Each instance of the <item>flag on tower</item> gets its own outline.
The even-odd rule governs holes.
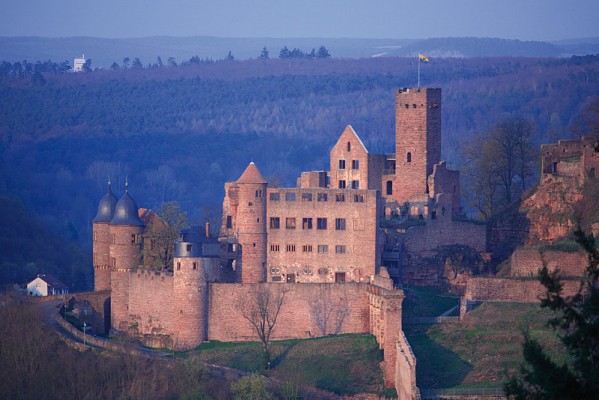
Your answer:
[[[423,62],[428,63],[429,61],[428,57],[424,56],[426,55],[420,54],[419,55],[419,60]]]

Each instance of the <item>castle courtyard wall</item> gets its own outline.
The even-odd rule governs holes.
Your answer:
[[[538,303],[546,292],[546,288],[540,283],[538,279],[531,278],[527,279],[510,279],[498,278],[474,277],[468,279],[465,296],[466,300],[482,301],[501,302]],[[569,296],[575,294],[580,286],[580,281],[576,280],[563,280],[563,296]]]
[[[481,252],[485,252],[486,242],[486,226],[464,221],[451,220],[450,214],[446,219],[439,215],[436,220],[429,219],[425,225],[414,226],[407,231],[406,240],[406,250],[411,253],[420,254],[436,250],[440,246],[447,246],[460,244],[469,246]]]
[[[553,272],[559,269],[561,276],[568,277],[582,277],[587,266],[587,256],[582,252],[568,252],[548,250],[542,251],[537,248],[519,248],[515,250],[510,259],[510,275],[514,277],[526,277],[537,276],[540,270],[546,265],[549,272]]]

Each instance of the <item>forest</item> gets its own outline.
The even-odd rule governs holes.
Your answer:
[[[352,125],[371,153],[394,152],[394,89],[416,86],[417,60],[391,57],[352,60],[291,58],[238,61],[199,62],[156,68],[123,68],[82,73],[63,73],[48,68],[39,74],[5,75],[0,79],[0,193],[22,204],[23,209],[66,243],[76,244],[89,253],[91,222],[110,175],[116,195],[122,196],[124,180],[128,178],[131,194],[141,207],[156,209],[166,201],[177,201],[190,217],[190,223],[203,223],[206,218],[214,219],[222,202],[224,181],[236,180],[250,161],[254,161],[268,180],[291,186],[302,170],[328,169],[328,153],[347,124]],[[443,156],[452,167],[461,168],[467,158],[462,150],[504,118],[523,117],[535,128],[531,139],[536,146],[585,133],[580,114],[599,91],[599,55],[568,58],[432,58],[430,63],[421,65],[421,85],[443,88]],[[64,279],[78,281],[77,287],[84,289],[91,279],[68,276]],[[0,262],[26,265],[34,260],[9,260],[5,254]]]

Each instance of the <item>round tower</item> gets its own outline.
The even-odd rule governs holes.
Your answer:
[[[126,330],[126,326],[129,295],[129,277],[131,270],[139,266],[141,256],[142,236],[144,225],[139,217],[137,204],[128,192],[128,183],[124,194],[115,205],[114,215],[110,223],[110,255],[111,277],[111,315],[112,327],[121,330]]]
[[[173,330],[173,347],[177,349],[190,349],[197,346],[207,339],[208,289],[201,244],[191,232],[183,232],[180,239],[175,241],[174,266],[174,309],[176,325]]]
[[[238,242],[241,247],[241,279],[243,283],[266,282],[267,233],[266,224],[266,196],[267,182],[252,161],[237,181],[239,189],[239,202],[236,221]]]
[[[94,278],[94,290],[98,291],[110,289],[110,233],[110,223],[114,215],[115,206],[117,202],[117,197],[111,192],[111,184],[109,180],[108,185],[108,192],[103,196],[98,205],[97,213],[92,222],[93,230],[93,256]]]

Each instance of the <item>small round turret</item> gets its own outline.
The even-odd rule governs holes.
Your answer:
[[[111,192],[111,183],[112,182],[108,181],[108,192],[103,196],[98,205],[97,213],[95,217],[92,222],[96,223],[109,222],[113,219],[114,215],[115,207],[117,203],[117,199],[115,195]]]
[[[113,219],[115,207],[117,199],[111,190],[111,184],[109,180],[108,185],[108,192],[103,196],[98,205],[97,213],[93,221],[93,255],[94,277],[94,289],[98,291],[110,289],[110,227],[109,223]]]
[[[139,216],[138,212],[139,208],[136,203],[134,199],[129,195],[128,190],[128,183],[125,184],[126,188],[125,193],[118,201],[115,206],[114,211],[114,215],[111,221],[110,220],[111,225],[143,226],[144,225]]]

